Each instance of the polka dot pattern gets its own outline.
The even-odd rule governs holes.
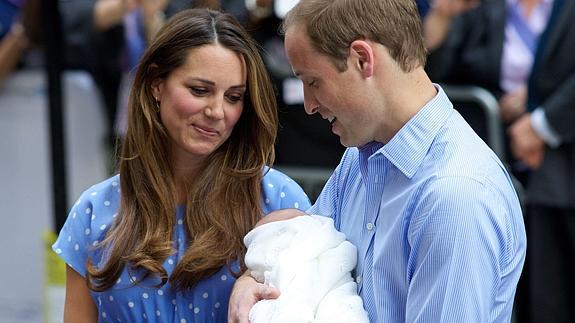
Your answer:
[[[103,292],[91,292],[97,307],[101,322],[227,322],[228,298],[235,280],[226,266],[211,277],[198,283],[193,289],[183,292],[175,292],[168,283],[160,288],[153,287],[159,282],[152,277],[142,280],[145,272],[124,269],[113,287]],[[106,235],[118,213],[120,199],[119,176],[115,176],[88,189],[75,203],[57,241],[52,247],[55,253],[82,275],[86,274],[85,264],[88,258],[98,265],[102,255],[97,248]],[[261,204],[265,214],[277,209],[297,207],[305,211],[309,206],[309,201],[299,186],[279,171],[269,170],[262,180],[262,191]],[[185,252],[188,240],[184,223],[185,207],[179,205],[176,211],[173,237],[175,253],[166,259],[163,265],[169,275]],[[235,271],[239,269],[238,263],[231,265]]]

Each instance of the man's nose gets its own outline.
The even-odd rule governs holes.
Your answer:
[[[310,115],[312,115],[319,111],[318,110],[319,105],[317,101],[308,93],[304,89],[304,108],[306,112]]]

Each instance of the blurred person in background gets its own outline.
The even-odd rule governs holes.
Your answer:
[[[124,321],[178,322],[182,321],[223,322],[227,320],[228,297],[237,274],[245,270],[243,237],[264,215],[274,210],[286,208],[306,209],[310,206],[308,198],[294,181],[278,171],[269,168],[274,158],[274,144],[277,128],[277,108],[273,89],[256,44],[235,19],[228,15],[202,9],[181,11],[166,22],[145,52],[136,72],[130,96],[126,137],[122,149],[119,174],[86,190],[75,204],[53,248],[67,263],[65,322]]]
[[[480,86],[491,92],[498,100],[501,119],[507,127],[511,125],[527,108],[527,84],[532,68],[540,36],[549,22],[553,0],[497,0],[480,2],[476,0],[435,0],[424,18],[424,26],[426,45],[430,53],[426,68],[434,81],[452,84],[463,84]],[[526,184],[528,171],[523,162],[514,157],[510,150],[509,137],[506,137],[507,152],[507,161],[514,174],[522,184]]]
[[[22,55],[27,47],[29,42],[22,24],[17,16],[23,3],[14,1],[2,0],[0,2],[0,84],[4,81],[11,71],[16,68]]]
[[[529,290],[518,302],[520,321],[545,322],[571,322],[575,320],[575,304],[570,294],[575,287],[575,281],[572,274],[575,267],[575,141],[575,60],[573,54],[575,47],[575,2],[566,0],[499,0],[483,1],[474,9],[466,11],[434,12],[442,8],[431,8],[428,18],[435,14],[442,23],[435,26],[450,27],[430,29],[426,35],[431,53],[428,60],[427,69],[433,80],[453,84],[471,84],[481,86],[492,92],[499,100],[500,114],[507,127],[507,137],[513,171],[526,186],[528,250],[525,275],[522,285]]]
[[[26,62],[24,62],[27,51],[35,46],[40,45],[41,40],[41,36],[40,32],[41,28],[41,2],[37,0],[0,0],[0,86],[13,71]]]
[[[59,0],[59,6],[62,16],[65,45],[66,68],[71,69],[82,69],[88,71],[92,76],[102,95],[107,123],[107,134],[105,140],[106,147],[112,152],[116,144],[117,137],[122,137],[125,131],[127,99],[133,72],[140,58],[151,39],[167,18],[177,12],[189,7],[189,0]]]

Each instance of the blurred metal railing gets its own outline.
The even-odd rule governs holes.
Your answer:
[[[502,124],[499,113],[498,102],[490,92],[483,88],[475,86],[443,85],[443,89],[452,102],[454,107],[497,155],[503,161],[505,161],[505,144]]]
[[[508,166],[506,162],[505,141],[503,128],[503,124],[500,118],[498,101],[490,92],[483,88],[477,86],[455,85],[442,85],[445,92],[452,102],[455,108],[495,153],[506,166]],[[525,190],[520,181],[509,172],[510,176],[520,201],[523,208],[525,208],[526,199]]]

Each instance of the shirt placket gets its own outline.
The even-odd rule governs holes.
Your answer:
[[[373,261],[377,219],[379,215],[379,206],[381,202],[385,178],[386,167],[384,163],[379,160],[377,162],[373,161],[368,164],[368,171],[365,177],[366,197],[366,203],[364,213],[362,231],[362,237],[361,250],[366,250],[363,256],[363,265],[356,278],[358,285],[358,290],[363,297],[366,308],[374,306],[375,302],[374,296]],[[371,156],[376,158],[382,156]]]

